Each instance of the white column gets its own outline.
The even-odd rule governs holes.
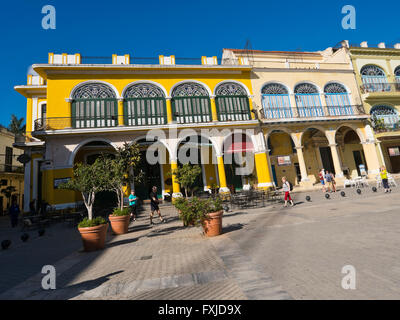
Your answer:
[[[328,146],[330,146],[332,157],[335,171],[336,175],[335,173],[336,178],[340,178],[344,176],[341,168],[341,164],[337,148],[337,144],[331,144]]]
[[[303,151],[302,152],[303,147],[302,146],[300,147],[296,147],[299,164],[301,173],[301,177],[302,177],[301,181],[309,181],[308,177],[307,170],[304,158]]]

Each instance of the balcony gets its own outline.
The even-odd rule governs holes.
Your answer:
[[[344,106],[329,106],[325,107],[319,106],[305,106],[293,108],[289,107],[285,107],[267,108],[265,107],[261,110],[259,110],[260,114],[260,119],[267,120],[270,122],[280,120],[303,121],[309,119],[327,119],[325,120],[340,118],[344,118],[362,116],[367,116],[364,109],[362,105],[346,105]]]
[[[360,87],[361,89],[361,93],[393,93],[400,92],[400,82],[396,82],[394,83],[371,83],[365,84]]]
[[[0,164],[0,173],[24,173],[24,167],[22,166],[18,166],[7,164]]]

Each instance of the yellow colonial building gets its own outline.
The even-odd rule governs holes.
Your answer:
[[[25,187],[25,210],[31,199],[43,200],[59,208],[70,206],[81,199],[78,193],[58,189],[57,185],[73,176],[73,167],[78,162],[91,163],[101,153],[111,153],[126,142],[131,143],[137,142],[143,150],[143,161],[141,167],[146,177],[141,185],[132,185],[141,199],[146,199],[152,185],[158,186],[160,198],[166,195],[177,196],[181,194],[180,186],[168,173],[184,162],[188,149],[194,149],[202,168],[202,176],[196,184],[201,191],[218,186],[221,192],[226,192],[247,185],[251,172],[239,177],[235,173],[235,159],[230,163],[226,159],[237,153],[251,152],[256,165],[252,170],[257,176],[258,187],[270,186],[266,149],[259,123],[253,111],[251,76],[251,66],[219,64],[216,57],[203,57],[192,64],[177,64],[174,56],[160,56],[156,64],[131,64],[131,57],[114,55],[104,64],[88,62],[78,54],[71,55],[50,53],[48,63],[32,65],[34,72],[28,76],[28,84],[14,88],[27,98],[27,141],[17,144],[33,159],[25,168],[25,176],[31,188]],[[149,133],[154,134],[157,147],[156,158],[164,160],[154,164],[146,159],[146,149],[155,144],[148,140]],[[195,163],[192,157],[187,162]]]
[[[220,192],[233,192],[251,187],[266,188],[281,184],[282,175],[303,189],[319,183],[318,172],[321,168],[334,172],[338,181],[367,172],[371,178],[379,172],[378,143],[369,124],[369,116],[364,110],[352,64],[346,48],[329,48],[318,52],[278,52],[250,50],[224,49],[221,62],[215,57],[201,57],[192,63],[174,56],[159,56],[158,60],[145,65],[136,57],[114,55],[103,62],[91,60],[78,54],[49,54],[48,63],[33,65],[27,84],[14,88],[27,98],[27,140],[16,144],[32,159],[25,167],[25,211],[31,199],[44,200],[58,208],[70,207],[81,200],[80,194],[56,188],[60,183],[72,178],[74,165],[79,162],[92,163],[102,153],[112,153],[125,143],[138,143],[143,153],[141,168],[145,177],[141,184],[127,186],[127,192],[134,188],[141,199],[147,199],[151,186],[158,186],[159,198],[181,196],[182,190],[170,172],[183,163],[200,163],[203,173],[196,183],[198,191],[207,191],[218,186]]]
[[[380,160],[387,168],[389,172],[396,173],[400,173],[400,131],[399,127],[400,97],[400,43],[393,46],[386,46],[385,43],[381,43],[374,47],[369,46],[367,42],[363,42],[359,45],[349,45],[345,42],[349,51],[356,75],[357,80],[366,111],[371,117],[371,122],[379,148]]]
[[[326,50],[315,52],[292,52],[224,49],[223,60],[225,64],[241,63],[253,66],[251,79],[254,96],[253,106],[257,111],[268,148],[268,154],[271,173],[276,185],[281,185],[281,177],[285,176],[294,183],[309,187],[319,182],[318,172],[323,168],[335,174],[337,182],[343,182],[344,179],[362,175],[364,168],[371,178],[379,172],[379,161],[377,153],[377,141],[375,141],[371,127],[368,122],[369,116],[364,110],[353,68],[346,48],[327,48]]]

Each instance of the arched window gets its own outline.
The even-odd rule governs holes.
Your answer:
[[[324,112],[322,106],[320,96],[317,88],[315,85],[308,83],[301,83],[296,86],[294,90],[296,103],[299,117],[313,117],[324,116]]]
[[[325,86],[324,91],[328,110],[330,115],[334,116],[341,115],[351,115],[354,113],[350,102],[349,96],[346,89],[342,84],[333,82],[334,83],[329,83]]]
[[[396,83],[400,83],[400,66],[397,66],[394,71],[395,79],[396,79]]]
[[[390,129],[397,128],[399,124],[399,115],[397,110],[390,106],[383,105],[379,105],[373,107],[370,112],[372,118],[373,126],[376,129],[383,129],[387,128]]]
[[[124,121],[125,125],[133,126],[150,125],[161,125],[167,123],[167,114],[166,109],[165,96],[162,90],[154,84],[141,83],[131,85],[125,90],[124,97]]]
[[[366,92],[390,91],[390,85],[387,84],[387,80],[384,70],[379,67],[375,65],[366,65],[361,68],[360,72],[362,79],[363,83],[363,87]]]
[[[269,119],[280,118],[292,118],[293,116],[290,103],[289,93],[287,89],[284,85],[277,83],[269,83],[264,86],[261,91],[262,93],[262,102],[264,113],[265,118]]]
[[[80,86],[74,91],[72,96],[73,100],[72,105],[72,126],[75,128],[110,127],[118,125],[118,107],[115,92],[108,85],[101,83],[88,83]]]
[[[212,121],[210,102],[210,99],[207,90],[202,85],[192,82],[181,84],[174,88],[171,101],[174,120],[179,124],[186,123],[191,123],[208,122]]]
[[[243,120],[251,120],[249,102],[246,90],[240,85],[236,83],[232,82],[227,82],[219,85],[216,89],[216,105],[218,117],[218,121]]]

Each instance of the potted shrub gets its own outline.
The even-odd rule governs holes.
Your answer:
[[[222,234],[222,221],[223,211],[222,202],[220,198],[216,197],[215,199],[211,198],[207,199],[202,207],[202,212],[201,210],[200,218],[203,228],[205,235],[209,237],[217,236]]]
[[[82,240],[84,249],[86,252],[98,250],[104,248],[105,244],[106,237],[107,231],[107,224],[106,220],[102,217],[97,217],[93,219],[84,218],[78,225],[78,229],[81,235]]]
[[[183,221],[184,226],[194,226],[200,223],[201,214],[202,210],[202,206],[204,206],[204,201],[202,201],[196,197],[188,199],[186,198],[180,197],[175,199],[174,204],[178,211],[179,219]]]
[[[78,228],[83,242],[84,250],[87,251],[91,251],[104,248],[108,223],[101,217],[93,218],[93,206],[96,193],[102,191],[107,190],[107,182],[102,171],[103,166],[102,159],[99,158],[91,165],[79,163],[74,167],[74,178],[59,186],[58,188],[80,191],[82,195],[86,209],[88,213],[88,217],[78,224]]]
[[[113,212],[109,217],[111,228],[114,234],[123,234],[128,232],[128,229],[130,221],[130,212],[129,208],[125,208],[121,209],[119,208],[115,208]]]
[[[217,198],[201,199],[194,197],[189,199],[183,198],[177,198],[174,204],[177,209],[179,213],[179,217],[183,222],[184,226],[197,225],[202,225],[205,235],[209,237],[216,236],[222,234],[222,219],[223,211],[221,199]]]

